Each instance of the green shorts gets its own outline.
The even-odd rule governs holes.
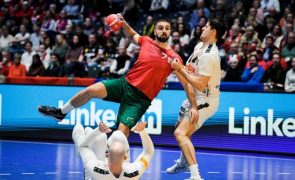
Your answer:
[[[151,100],[142,92],[133,86],[129,84],[125,78],[126,77],[121,77],[123,78],[102,81],[102,82],[105,86],[107,91],[107,97],[103,100],[110,101],[120,103],[120,106],[117,118],[117,124],[122,123],[129,127],[130,129],[135,126],[137,122],[138,122],[149,107],[151,104]]]

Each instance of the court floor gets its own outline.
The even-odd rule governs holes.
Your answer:
[[[57,142],[50,143],[46,142],[18,141],[0,140],[0,180],[31,180],[35,179],[42,180],[83,180],[83,173],[82,162],[76,155],[76,151],[73,143],[67,142],[63,143]],[[202,177],[207,180],[295,180],[295,156],[289,156],[247,153],[228,152],[222,151],[202,150],[197,152],[197,156]],[[143,180],[180,180],[189,178],[189,173],[169,174],[165,172],[166,168],[173,164],[173,161],[179,157],[179,150],[176,148],[156,148],[154,156],[149,168],[141,178]],[[136,158],[140,154],[143,149],[139,146],[131,146],[131,160]]]

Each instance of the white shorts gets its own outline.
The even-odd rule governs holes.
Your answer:
[[[197,103],[198,107],[201,107],[198,111],[199,118],[198,121],[195,126],[195,130],[198,130],[201,126],[202,128],[203,123],[212,116],[214,115],[218,108],[219,102],[219,98],[213,98],[206,100],[198,99],[197,97]],[[182,121],[184,118],[190,120],[190,112],[191,106],[187,98],[186,100],[184,100],[181,107],[179,111],[178,120],[178,122]]]

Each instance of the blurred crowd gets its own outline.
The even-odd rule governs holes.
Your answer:
[[[0,47],[1,51],[0,58],[0,77],[30,76],[75,77],[116,78],[125,75],[137,59],[140,48],[132,44],[126,39],[121,31],[111,32],[104,25],[104,18],[108,15],[114,13],[122,13],[127,22],[141,35],[153,36],[154,20],[163,17],[171,20],[173,28],[169,42],[170,46],[186,61],[198,42],[203,27],[210,17],[224,17],[228,23],[228,31],[223,38],[223,42],[219,42],[222,72],[222,81],[252,83],[264,83],[265,91],[278,91],[295,92],[295,0],[169,0],[78,0],[0,0]],[[167,82],[178,81],[173,74],[167,78]]]

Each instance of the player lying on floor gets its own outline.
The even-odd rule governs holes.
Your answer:
[[[101,122],[98,127],[89,133],[85,133],[85,130],[81,124],[78,124],[74,127],[72,135],[73,140],[82,159],[86,172],[90,174],[91,179],[95,180],[100,179],[106,180],[117,179],[138,179],[144,172],[147,168],[152,157],[154,152],[154,146],[148,134],[145,130],[146,122],[140,122],[131,130],[140,134],[141,139],[143,147],[143,151],[133,163],[125,162],[129,149],[128,141],[126,137],[120,130],[114,131],[107,141],[106,133],[110,133],[111,129]],[[90,147],[90,143],[97,138],[99,138],[101,143],[94,143],[98,146],[102,147],[101,151],[94,152]],[[106,146],[108,146],[108,154],[106,159],[105,154]]]

